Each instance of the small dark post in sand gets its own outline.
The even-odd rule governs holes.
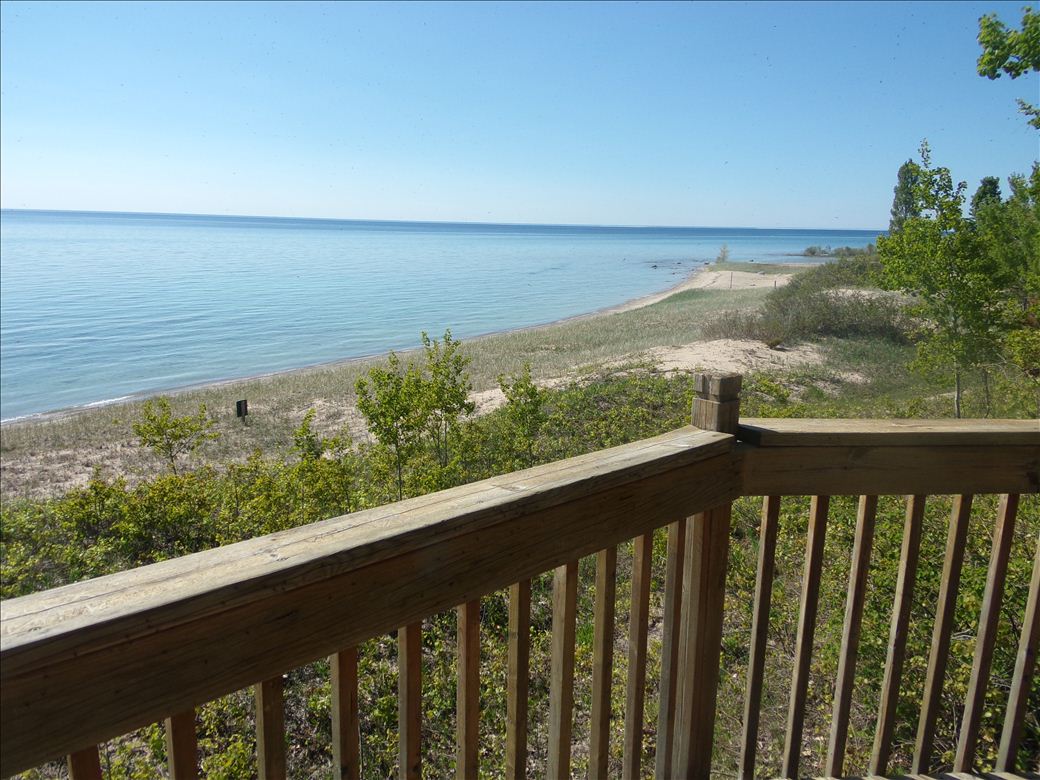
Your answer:
[[[244,424],[245,419],[248,414],[248,400],[243,399],[236,401],[236,416],[241,419]]]

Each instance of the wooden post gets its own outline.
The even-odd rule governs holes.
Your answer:
[[[549,748],[547,774],[548,780],[565,780],[570,777],[571,742],[573,722],[573,691],[578,565],[577,559],[555,569],[552,598],[553,616],[551,641],[549,723]]]
[[[358,705],[358,647],[350,647],[330,657],[332,701],[332,731],[333,777],[339,780],[359,780],[361,775],[360,764],[360,735]]]
[[[98,746],[93,746],[68,755],[67,764],[70,780],[102,780],[99,751]]]
[[[726,573],[728,557],[731,504],[724,504],[695,516],[689,524],[684,557],[684,576],[680,628],[680,683],[677,698],[676,728],[672,770],[674,776],[698,780],[708,780],[710,774],[720,656]],[[737,373],[717,377],[695,375],[696,397],[693,404],[693,424],[703,429],[736,434],[739,420],[739,395],[742,379]]]
[[[457,746],[456,777],[460,780],[476,780],[478,776],[479,736],[479,657],[480,599],[475,599],[457,607],[457,636],[458,658],[457,699],[456,721]]]
[[[661,659],[661,675],[655,768],[655,778],[667,778],[671,776],[676,713],[680,656],[679,649],[679,633],[682,600],[681,593],[686,531],[688,521],[684,519],[668,525],[667,557],[664,590],[664,608]]]
[[[198,768],[197,745],[194,708],[166,717],[165,724],[165,736],[169,774],[172,780],[198,780]]]
[[[399,776],[402,780],[421,780],[421,696],[422,654],[421,643],[422,623],[420,621],[398,629],[398,674]]]
[[[258,773],[259,780],[283,780],[286,776],[285,726],[284,709],[284,685],[282,676],[278,675],[255,685],[254,689],[256,712],[256,726]]]

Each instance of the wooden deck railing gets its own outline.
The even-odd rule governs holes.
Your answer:
[[[5,602],[2,606],[0,773],[5,777],[66,754],[72,778],[101,777],[97,744],[158,720],[165,723],[171,777],[197,777],[196,706],[250,685],[255,688],[258,776],[275,779],[286,774],[282,674],[323,657],[330,657],[334,775],[359,777],[358,644],[388,631],[398,631],[400,776],[419,777],[421,766],[422,619],[452,607],[458,612],[457,777],[478,776],[480,598],[499,589],[510,589],[505,777],[527,777],[531,577],[554,570],[547,773],[550,778],[570,777],[578,559],[596,554],[589,775],[608,777],[617,545],[634,539],[622,776],[643,777],[642,750],[652,532],[668,526],[655,773],[658,778],[708,778],[711,765],[732,501],[742,496],[764,496],[739,776],[753,778],[781,495],[812,496],[782,775],[797,778],[830,495],[860,497],[826,764],[826,774],[841,777],[878,495],[909,494],[880,706],[869,772],[883,776],[888,768],[926,495],[955,494],[912,771],[928,772],[973,494],[1001,494],[971,676],[953,769],[976,770],[974,755],[1019,497],[1040,488],[1040,425],[1035,421],[738,420],[740,377],[699,378],[692,425],[662,436]],[[1013,772],[1040,636],[1040,554],[1037,550],[996,770]]]

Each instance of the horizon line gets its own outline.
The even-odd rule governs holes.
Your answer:
[[[725,225],[680,225],[577,223],[495,222],[456,220],[377,219],[354,217],[306,217],[277,215],[181,212],[123,211],[87,209],[60,209],[0,207],[0,212],[35,212],[67,214],[122,215],[168,217],[219,217],[237,219],[272,219],[323,222],[371,222],[393,224],[449,225],[464,225],[506,227],[610,228],[633,229],[702,229],[735,230],[831,231],[838,232],[846,231],[887,233],[887,228],[859,228],[841,227],[837,228],[801,227],[768,227]]]

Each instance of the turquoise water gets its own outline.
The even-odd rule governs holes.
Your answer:
[[[438,336],[448,327],[460,338],[547,322],[606,307],[673,286],[727,244],[732,260],[780,260],[811,245],[862,246],[875,240],[877,231],[762,230],[713,228],[636,228],[386,222],[4,210],[0,215],[0,416],[6,419],[221,379],[254,375],[416,346],[421,330]]]

